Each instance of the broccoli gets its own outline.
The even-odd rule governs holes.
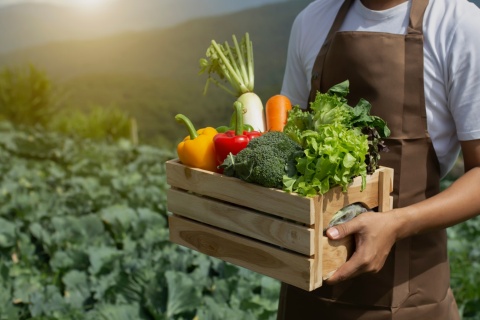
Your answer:
[[[259,184],[266,187],[283,189],[283,175],[293,176],[296,172],[296,165],[295,158],[299,156],[303,155],[303,149],[295,142],[284,133],[275,131],[265,133],[261,136],[251,140],[247,146],[236,155],[229,155],[220,167],[224,169],[223,173],[228,176],[233,176],[241,179],[247,182]]]

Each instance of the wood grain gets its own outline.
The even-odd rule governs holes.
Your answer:
[[[306,290],[313,290],[309,272],[313,262],[311,258],[277,248],[228,232],[173,215],[169,217],[170,233],[170,240],[173,242],[205,254],[268,276]]]
[[[277,246],[286,248],[297,252],[309,256],[314,254],[314,229],[287,221],[281,219],[274,216],[268,215],[253,211],[247,208],[219,201],[203,196],[197,195],[180,190],[174,189],[170,189],[167,194],[168,202],[168,210],[174,213],[203,223],[269,243]]]
[[[203,170],[191,168],[183,165],[176,160],[166,161],[167,178],[167,182],[170,186],[190,191],[239,205],[244,205],[256,210],[268,213],[309,225],[314,225],[314,207],[312,204],[312,199],[286,193],[278,189],[268,188],[245,182],[239,179]]]
[[[322,242],[323,249],[322,264],[323,265],[322,272],[322,276],[323,280],[327,279],[328,277],[350,258],[354,251],[353,236],[350,236],[340,240],[331,240],[326,237],[323,237]]]

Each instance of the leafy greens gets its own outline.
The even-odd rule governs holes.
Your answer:
[[[326,193],[332,186],[341,185],[344,191],[357,175],[362,177],[362,190],[366,183],[366,175],[374,172],[378,167],[379,153],[388,150],[382,139],[390,135],[390,131],[385,121],[379,117],[370,115],[371,104],[362,98],[353,109],[348,103],[346,97],[349,91],[349,82],[347,80],[332,87],[325,93],[317,92],[315,100],[311,103],[309,111],[305,112],[301,110],[299,106],[295,106],[289,114],[284,131],[287,135],[302,146],[304,150],[304,155],[297,158],[297,174],[291,177],[284,176],[284,190],[307,196],[313,196]]]

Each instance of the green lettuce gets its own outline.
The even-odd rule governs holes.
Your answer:
[[[346,97],[349,92],[349,84],[348,80],[331,87],[326,93],[317,92],[315,100],[311,103],[309,111],[304,111],[295,105],[289,113],[284,132],[292,139],[301,145],[304,150],[304,155],[296,159],[297,175],[283,178],[284,190],[307,196],[313,196],[326,193],[332,186],[340,185],[345,191],[356,176],[362,176],[362,191],[365,186],[367,174],[373,173],[379,167],[380,152],[388,150],[382,139],[390,135],[390,131],[385,121],[379,117],[370,114],[371,104],[362,98],[353,109],[348,103]]]
[[[365,157],[368,151],[368,141],[366,136],[357,129],[350,129],[341,124],[331,124],[323,125],[316,130],[307,130],[302,133],[302,138],[305,142],[304,152],[304,156],[297,158],[297,173],[294,177],[283,176],[284,190],[297,193],[306,196],[313,196],[326,193],[333,186],[340,185],[345,192],[355,176],[361,176],[363,179],[362,190],[366,183],[366,170]]]
[[[326,94],[317,92],[315,100],[311,103],[310,107],[312,112],[313,122],[315,129],[326,124],[339,123],[348,126],[352,124],[352,120],[354,117],[354,112],[353,108],[349,106],[345,97],[349,91],[348,81],[345,81],[329,89]]]

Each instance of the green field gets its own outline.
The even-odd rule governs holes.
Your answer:
[[[145,145],[133,146],[127,139],[109,143],[69,137],[38,129],[16,129],[7,122],[0,122],[0,319],[76,320],[85,319],[136,319],[141,320],[164,319],[259,319],[275,319],[280,284],[275,280],[194,252],[168,242],[165,161],[175,155],[170,151]],[[480,235],[480,222],[478,218],[449,229],[450,246],[449,251],[452,264],[452,286],[465,319],[480,319],[478,280],[480,275],[478,239]],[[451,176],[442,182],[447,186],[456,176]]]

